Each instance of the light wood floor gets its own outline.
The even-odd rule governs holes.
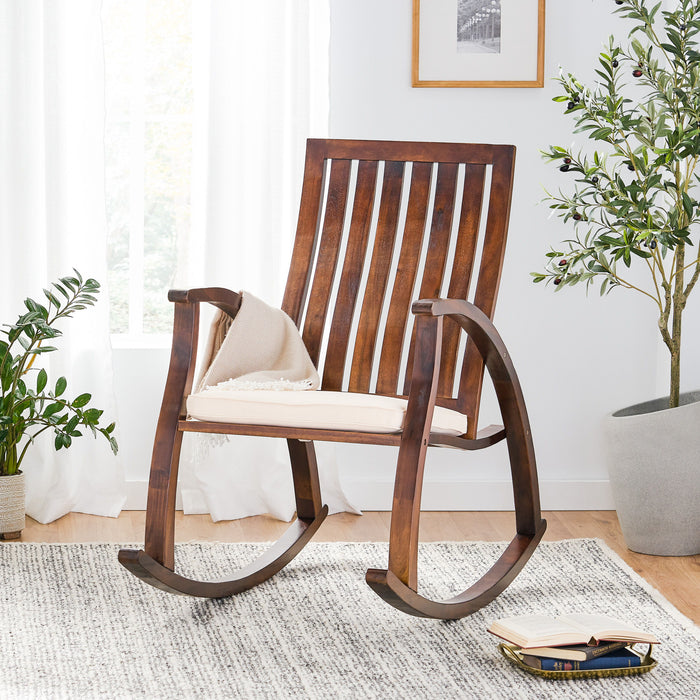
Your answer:
[[[601,538],[633,568],[685,615],[700,625],[700,557],[664,557],[640,555],[625,548],[615,511],[555,511],[543,513],[549,524],[544,540],[555,540],[583,537]],[[137,543],[143,541],[144,513],[140,511],[125,511],[116,519],[72,513],[49,525],[42,525],[28,518],[21,541],[32,542],[100,542]],[[514,516],[507,512],[424,512],[421,516],[421,541],[480,540],[500,541],[510,540],[514,531]],[[176,541],[203,540],[236,542],[274,540],[283,532],[287,524],[265,516],[213,523],[208,515],[183,515],[178,511],[176,523]],[[362,517],[345,513],[329,516],[315,536],[315,541],[388,541],[390,518],[389,512],[366,512]]]

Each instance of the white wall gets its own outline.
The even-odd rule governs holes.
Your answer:
[[[551,143],[565,145],[572,143],[571,121],[551,99],[557,92],[558,65],[586,80],[592,75],[596,56],[611,33],[623,40],[627,33],[625,21],[610,14],[614,4],[608,0],[547,0],[545,88],[505,89],[411,88],[411,0],[331,0],[331,112],[330,135],[334,137],[510,143],[517,145],[516,175],[509,241],[495,321],[515,361],[529,410],[539,468],[544,508],[612,508],[601,444],[601,419],[605,414],[626,405],[667,393],[667,359],[657,340],[654,311],[648,302],[621,290],[601,300],[596,291],[586,298],[583,288],[568,288],[557,294],[530,281],[529,272],[541,269],[546,250],[572,233],[540,202],[545,187],[567,184],[562,174],[542,161],[538,151]],[[511,505],[505,449],[474,454],[437,450],[429,460],[424,507],[501,508]],[[347,447],[341,451],[342,475],[354,494],[373,507],[390,504],[391,461],[379,449]],[[684,385],[688,388],[700,386],[700,368],[695,360],[700,344],[697,324],[689,328],[698,311],[697,303],[687,311]],[[377,480],[373,490],[366,487],[371,479]]]
[[[411,0],[331,0],[331,100],[330,131],[331,137],[514,143],[517,147],[516,175],[509,241],[495,321],[515,361],[528,405],[539,468],[543,508],[552,509],[600,509],[613,507],[601,445],[602,416],[620,407],[667,393],[667,362],[657,338],[653,309],[643,300],[621,290],[601,300],[595,291],[587,298],[582,288],[564,289],[560,294],[530,282],[529,272],[541,268],[546,251],[570,233],[557,218],[548,219],[547,205],[539,204],[544,190],[566,182],[556,169],[543,163],[538,152],[549,144],[571,144],[570,119],[563,116],[561,106],[553,102],[559,65],[587,80],[592,74],[595,58],[609,34],[625,37],[625,24],[610,14],[610,0],[547,0],[545,87],[540,89],[473,89],[411,88]],[[115,363],[120,411],[122,452],[127,461],[127,476],[133,483],[129,506],[142,507],[143,483],[147,477],[151,443],[168,355],[167,351],[117,350]],[[423,504],[426,509],[499,509],[513,507],[504,444],[477,454],[434,449],[429,456]],[[362,509],[390,509],[395,449],[364,446],[338,446],[342,481]],[[687,389],[700,387],[699,338],[697,298],[686,314],[684,384]],[[487,397],[482,414],[482,425],[500,421],[494,402]],[[132,385],[140,375],[139,400],[135,402]]]

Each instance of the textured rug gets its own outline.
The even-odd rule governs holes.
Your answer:
[[[676,611],[599,540],[573,540],[541,544],[520,576],[494,603],[470,617],[452,623],[408,617],[382,602],[363,582],[366,567],[385,565],[386,544],[310,544],[283,572],[259,587],[233,598],[213,601],[172,596],[142,584],[116,563],[117,545],[1,544],[0,554],[0,698],[10,700],[30,698],[380,698],[699,698],[700,630]],[[538,612],[556,614],[593,611],[615,615],[656,633],[662,642],[654,651],[659,667],[640,677],[575,681],[548,681],[524,673],[499,656],[496,638],[485,631],[492,620],[505,616]],[[422,573],[434,583],[428,593],[449,594],[454,571],[467,583],[488,567],[504,546],[497,543],[445,543],[424,545],[421,554]],[[214,578],[252,558],[261,545],[193,543],[178,546],[178,558],[183,570]]]

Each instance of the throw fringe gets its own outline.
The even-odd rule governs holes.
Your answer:
[[[314,388],[312,379],[304,379],[294,381],[280,377],[279,379],[274,380],[260,381],[235,378],[220,382],[214,386],[206,387],[203,391],[307,391]]]

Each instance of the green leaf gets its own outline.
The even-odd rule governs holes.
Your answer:
[[[43,289],[44,294],[51,304],[57,308],[55,309],[61,309],[61,303],[51,291],[47,289]]]
[[[57,381],[55,387],[55,393],[54,391],[56,397],[61,396],[64,392],[67,386],[67,381],[64,377],[60,377]]]
[[[682,192],[683,206],[685,212],[689,218],[692,218],[694,209],[696,204],[692,198],[685,192]]]
[[[42,354],[56,351],[58,348],[54,346],[49,346],[43,345],[38,347],[37,347],[28,351],[29,354]]]
[[[85,393],[80,395],[73,400],[72,405],[75,408],[79,408],[85,406],[89,402],[91,398],[91,394]]]
[[[64,408],[63,404],[59,403],[50,403],[44,410],[42,415],[44,418],[48,418],[59,412]]]
[[[67,301],[71,298],[70,297],[68,293],[64,288],[64,287],[55,282],[51,284],[53,285],[53,286]]]
[[[63,447],[69,448],[72,441],[70,436],[65,434],[61,432],[56,432],[56,436],[54,442],[55,449],[59,450]]]
[[[96,425],[98,422],[103,412],[101,409],[92,408],[85,411],[83,415],[83,419],[85,424],[92,425]]]
[[[37,383],[36,387],[37,393],[42,392],[46,386],[48,379],[46,371],[42,368],[39,372],[37,376]]]

